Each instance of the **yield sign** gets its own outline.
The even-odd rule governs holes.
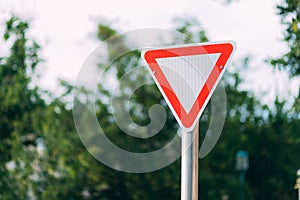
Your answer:
[[[232,41],[225,41],[227,42],[209,43],[195,44],[176,46],[172,46],[155,49],[149,49],[142,52],[142,57],[148,65],[153,78],[182,129],[187,132],[192,131],[200,117],[212,94],[224,72],[229,61],[236,47],[235,43]]]

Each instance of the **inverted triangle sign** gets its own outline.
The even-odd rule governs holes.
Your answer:
[[[231,41],[225,41],[227,42],[209,43],[201,43],[177,46],[172,46],[155,49],[149,49],[142,52],[142,57],[147,64],[152,75],[159,89],[182,129],[187,132],[191,132],[194,128],[211,96],[219,82],[236,47],[235,42]]]

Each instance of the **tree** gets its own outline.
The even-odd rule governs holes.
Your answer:
[[[271,60],[271,64],[280,69],[284,69],[288,72],[290,76],[298,76],[300,73],[300,61],[299,63],[300,57],[300,32],[299,28],[300,16],[300,0],[286,0],[281,4],[277,6],[278,10],[278,15],[280,15],[282,23],[285,25],[286,29],[284,35],[284,39],[289,49],[287,53],[282,56],[282,58]]]
[[[30,189],[30,177],[33,173],[31,161],[35,158],[37,142],[40,133],[37,129],[40,123],[38,117],[41,113],[42,109],[46,106],[44,101],[40,96],[38,88],[31,85],[31,78],[37,65],[41,61],[38,55],[39,45],[32,40],[27,38],[26,31],[28,28],[28,23],[22,21],[15,17],[13,17],[7,21],[4,40],[12,43],[9,56],[0,58],[0,100],[1,104],[0,113],[1,117],[0,124],[0,137],[1,141],[0,146],[0,172],[1,176],[0,189],[0,199],[27,199]]]

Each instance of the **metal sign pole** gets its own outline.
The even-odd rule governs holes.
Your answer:
[[[198,158],[199,148],[199,121],[192,132],[186,132],[182,131],[182,144],[181,151],[182,149],[181,166],[181,200],[198,200],[198,162],[199,156]]]

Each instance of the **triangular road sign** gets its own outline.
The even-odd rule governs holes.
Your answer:
[[[178,122],[182,129],[187,132],[191,132],[199,119],[212,94],[224,72],[229,61],[236,47],[235,42],[231,41],[226,41],[226,42],[194,44],[176,46],[172,46],[155,49],[149,49],[142,52],[142,57],[148,65],[153,78]]]

